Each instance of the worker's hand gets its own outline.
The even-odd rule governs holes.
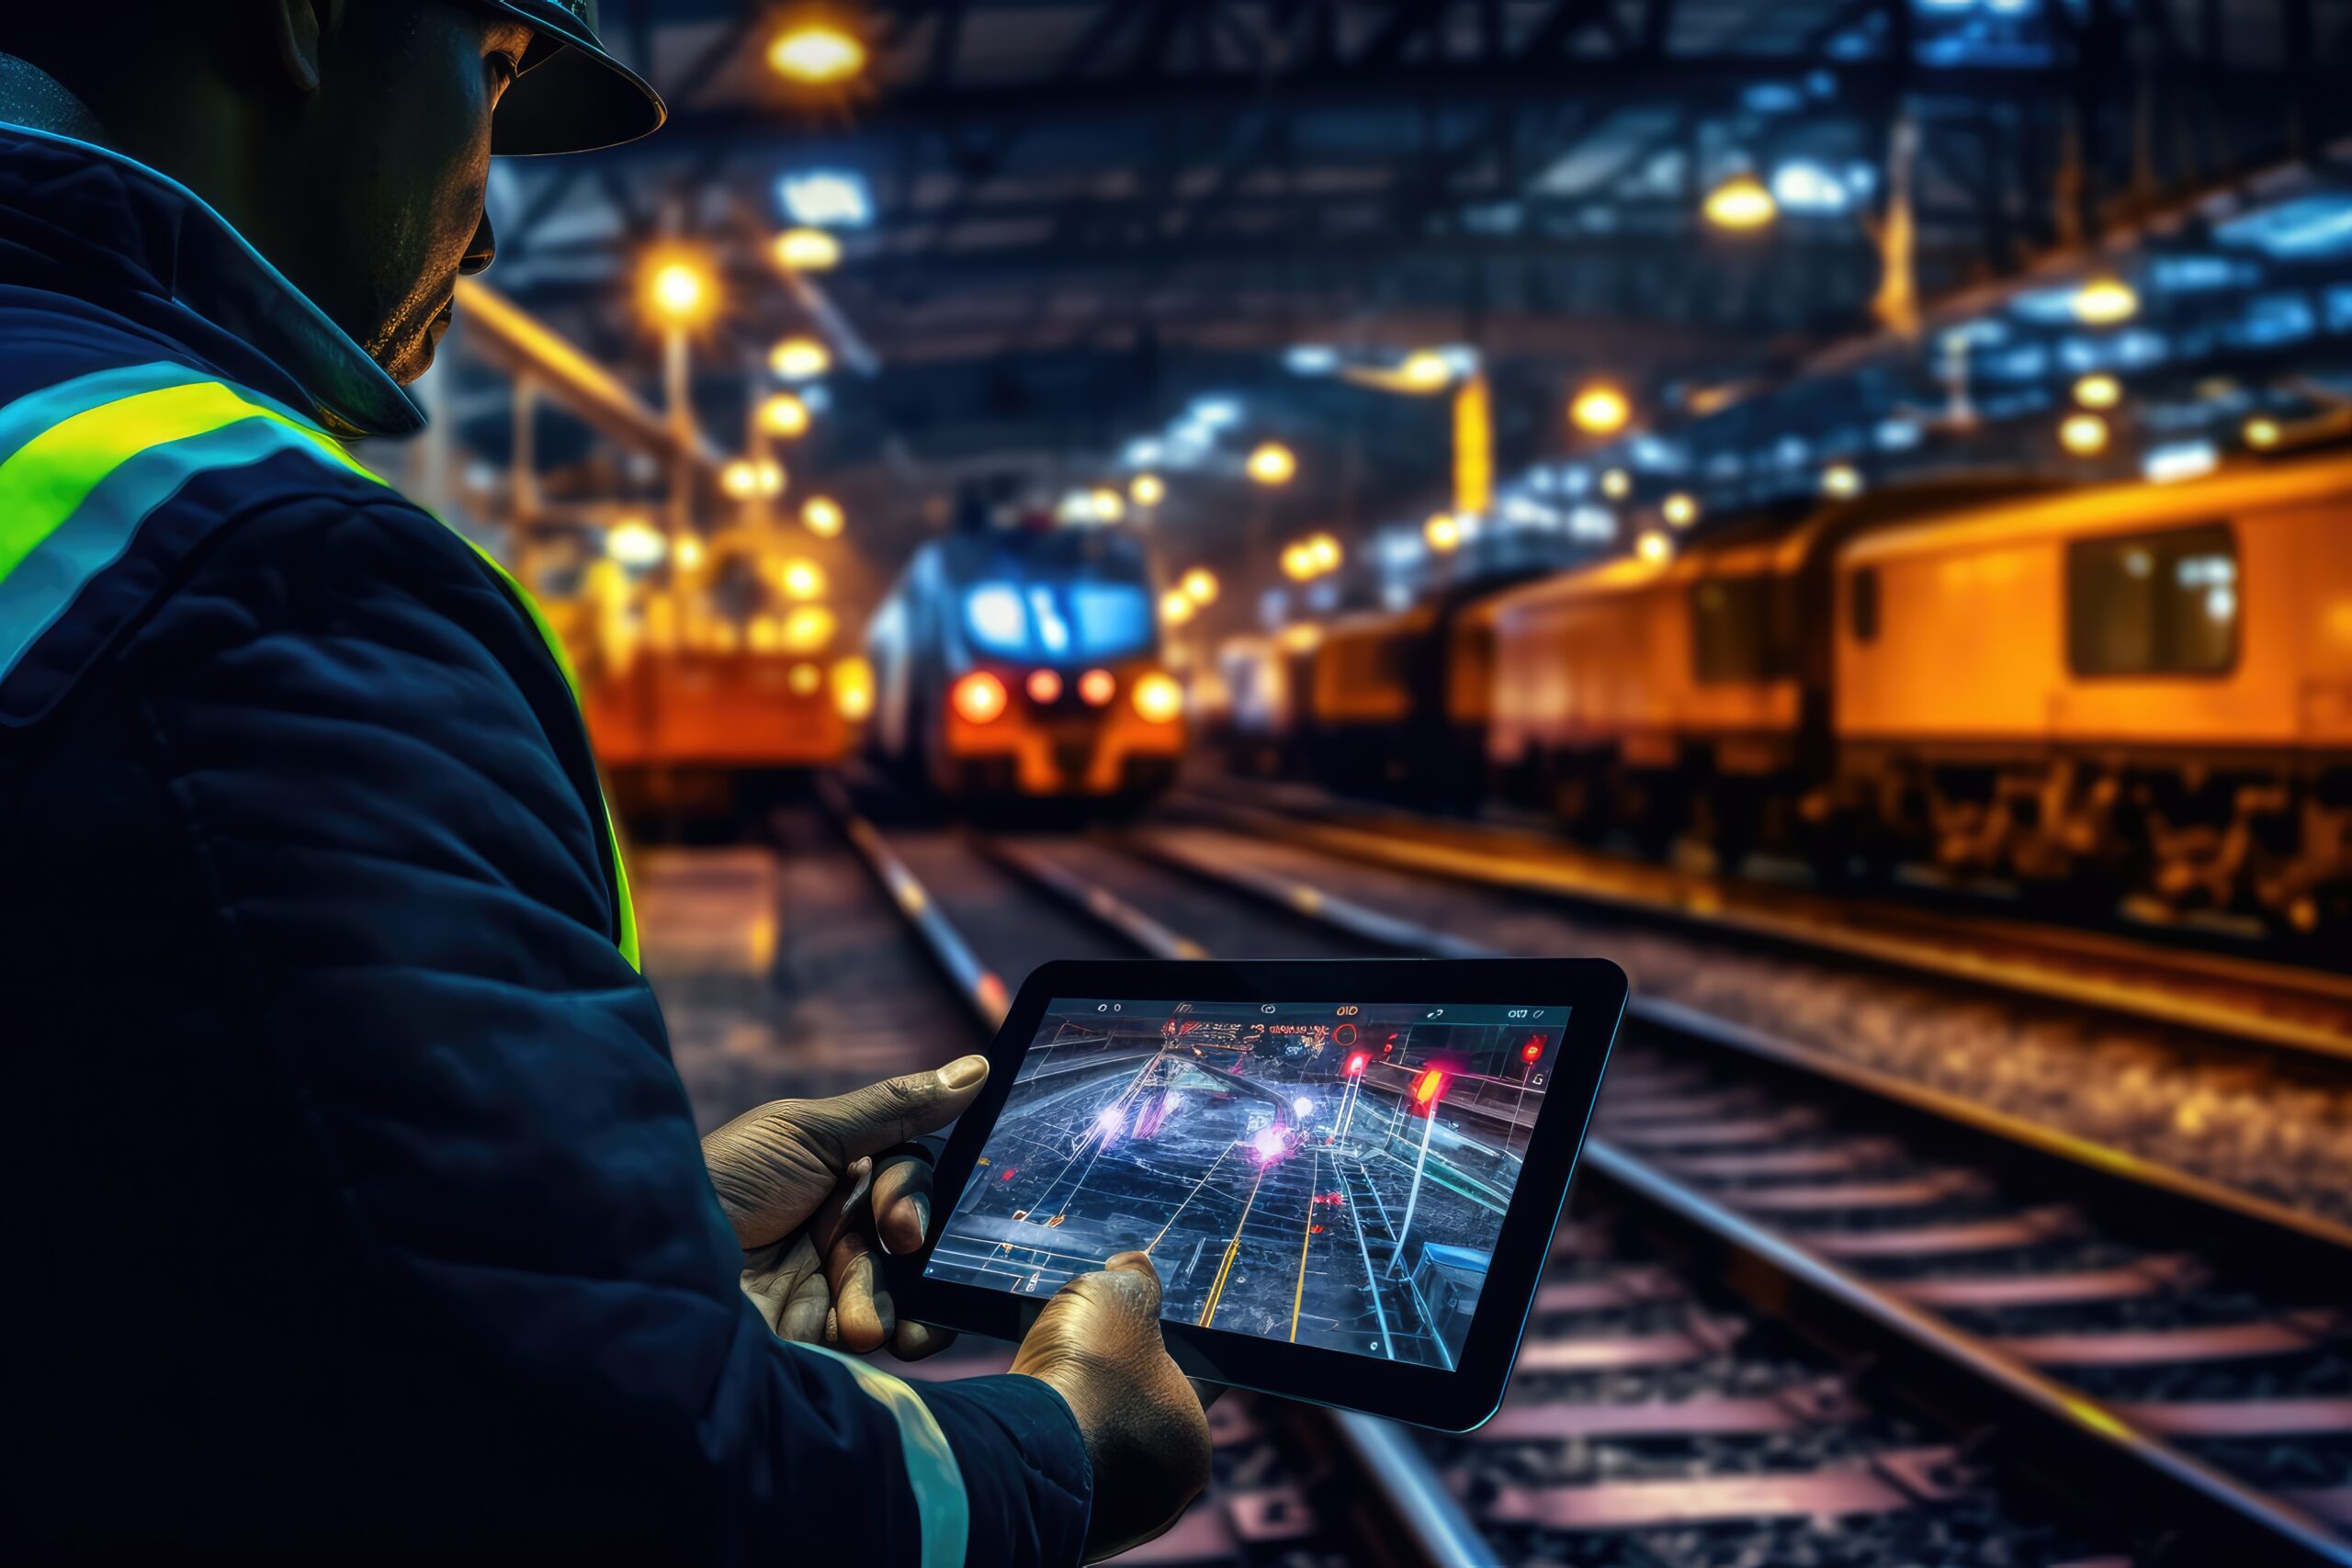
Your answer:
[[[1202,1400],[1164,1348],[1159,1321],[1162,1284],[1145,1253],[1128,1252],[1110,1258],[1102,1272],[1078,1275],[1060,1289],[1043,1310],[1020,1347],[1011,1371],[1041,1379],[1061,1394],[1078,1420],[1091,1461],[1095,1487],[1085,1556],[1092,1562],[1156,1538],[1170,1527],[1209,1480],[1211,1440]]]
[[[987,1058],[971,1055],[935,1072],[905,1076],[829,1100],[771,1101],[717,1130],[702,1140],[707,1167],[744,1254],[743,1287],[782,1337],[866,1353],[888,1342],[903,1359],[930,1354],[953,1340],[947,1334],[898,1320],[871,1250],[875,1239],[894,1254],[919,1248],[932,1224],[930,1159],[899,1145],[947,1124],[970,1104],[989,1074]]]

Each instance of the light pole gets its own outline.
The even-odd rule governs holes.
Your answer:
[[[1401,1269],[1405,1245],[1416,1210],[1419,1191],[1433,1135],[1436,1109],[1445,1086],[1445,1074],[1433,1067],[1424,1072],[1414,1083],[1411,1099],[1425,1119],[1425,1129],[1415,1168],[1404,1218],[1400,1224],[1389,1271],[1394,1274]]]

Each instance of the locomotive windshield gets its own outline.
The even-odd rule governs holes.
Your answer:
[[[1051,663],[1101,661],[1149,654],[1155,647],[1156,626],[1144,557],[1130,540],[1058,534],[954,541],[946,565],[950,579],[960,585],[965,635],[974,649],[996,657]]]

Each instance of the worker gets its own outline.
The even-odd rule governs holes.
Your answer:
[[[1206,1480],[1202,1406],[1161,1345],[1151,1263],[1125,1257],[1051,1299],[1005,1376],[917,1385],[862,1357],[936,1348],[876,1283],[874,1249],[914,1247],[931,1222],[927,1165],[906,1145],[970,1104],[987,1073],[977,1056],[837,1100],[768,1105],[698,1143],[638,953],[625,874],[567,678],[523,591],[460,537],[366,472],[341,443],[420,425],[404,384],[430,364],[459,277],[490,263],[489,156],[602,146],[653,129],[660,100],[600,47],[590,0],[120,0],[106,6],[11,0],[0,12],[0,1037],[5,1052],[5,1476],[0,1540],[17,1562],[144,1551],[328,1561],[529,1560],[860,1563],[1056,1563],[1102,1555],[1162,1530]]]

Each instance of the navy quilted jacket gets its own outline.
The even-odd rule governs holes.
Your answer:
[[[594,766],[566,681],[515,599],[457,535],[333,455],[317,429],[388,434],[418,423],[408,398],[189,192],[139,164],[57,134],[0,123],[0,1032],[6,1209],[0,1538],[102,1552],[139,1540],[348,1559],[418,1555],[867,1564],[1076,1562],[1087,1520],[1087,1459],[1066,1405],[1033,1379],[905,1386],[776,1339],[738,1289],[739,1254],[707,1179],[655,998],[630,964]]]

